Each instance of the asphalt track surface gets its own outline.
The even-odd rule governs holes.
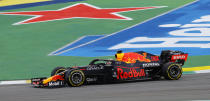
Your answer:
[[[210,100],[210,74],[189,74],[184,76],[180,80],[170,81],[165,80],[157,81],[142,81],[138,82],[120,83],[116,84],[94,85],[88,85],[80,87],[73,88],[71,87],[47,89],[39,88],[34,88],[29,85],[16,85],[4,86],[0,86],[0,101],[181,101],[204,100]]]

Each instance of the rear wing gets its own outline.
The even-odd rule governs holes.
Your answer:
[[[163,50],[161,53],[160,58],[162,65],[163,63],[172,62],[177,63],[181,65],[182,67],[187,60],[188,56],[188,54],[181,51],[177,51],[167,50]]]

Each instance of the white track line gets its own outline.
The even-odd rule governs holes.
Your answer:
[[[199,71],[193,71],[196,73],[210,73],[210,70],[201,70]]]
[[[21,84],[29,84],[30,82],[30,80],[17,80],[13,81],[0,81],[0,85],[8,85]]]

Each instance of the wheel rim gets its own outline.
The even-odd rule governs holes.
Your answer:
[[[82,81],[82,77],[81,73],[77,72],[73,73],[75,74],[72,74],[71,79],[74,84],[80,84]]]
[[[169,70],[169,72],[171,76],[171,77],[175,78],[178,77],[178,76],[180,73],[181,72],[179,67],[177,66],[172,66]]]

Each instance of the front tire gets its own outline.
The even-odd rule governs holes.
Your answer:
[[[178,80],[182,75],[182,69],[181,65],[180,65],[176,63],[170,62],[165,64],[164,64],[162,68],[162,75],[166,78],[164,79],[171,80]]]
[[[76,87],[83,85],[85,81],[85,76],[83,72],[83,71],[75,69],[74,70],[70,70],[65,73],[65,80],[69,86]]]
[[[62,67],[57,67],[53,69],[51,73],[51,76],[53,76],[66,70],[66,68]]]

